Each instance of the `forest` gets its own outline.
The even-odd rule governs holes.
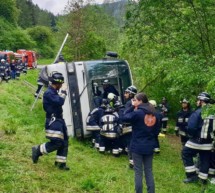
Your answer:
[[[69,33],[69,38],[63,50],[63,54],[67,61],[76,60],[86,60],[102,58],[107,50],[116,51],[121,58],[128,60],[133,74],[134,85],[141,91],[146,92],[150,99],[154,99],[160,101],[164,96],[169,100],[173,117],[180,106],[180,100],[184,97],[191,101],[194,109],[196,97],[201,91],[207,91],[215,99],[215,21],[213,18],[215,14],[215,2],[212,0],[185,0],[181,1],[171,0],[166,1],[148,0],[141,0],[137,1],[129,0],[114,1],[110,0],[105,0],[102,5],[92,4],[92,1],[74,0],[70,0],[65,10],[63,15],[54,15],[46,10],[42,10],[30,0],[6,0],[1,2],[0,11],[0,50],[16,50],[21,48],[36,50],[40,58],[54,58],[66,34]]]

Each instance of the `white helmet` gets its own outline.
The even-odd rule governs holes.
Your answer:
[[[5,62],[5,59],[1,59],[1,62]]]
[[[113,100],[114,99],[116,95],[112,93],[109,93],[107,98],[110,100]]]
[[[157,107],[157,102],[154,100],[150,100],[149,103],[153,105],[155,107]]]

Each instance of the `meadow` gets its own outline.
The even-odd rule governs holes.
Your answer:
[[[0,86],[0,181],[0,193],[94,193],[134,193],[134,171],[128,167],[128,159],[126,155],[122,155],[119,157],[115,157],[107,153],[103,155],[98,153],[95,149],[90,147],[89,139],[80,139],[70,138],[69,143],[68,165],[70,166],[71,171],[62,171],[54,167],[55,153],[46,156],[42,156],[37,164],[33,164],[31,158],[31,146],[42,143],[46,141],[44,133],[44,125],[45,115],[42,106],[42,99],[38,100],[33,111],[30,110],[35,99],[33,95],[36,89],[25,84],[25,80],[36,86],[36,81],[38,74],[38,69],[34,70],[29,70],[26,76],[22,75],[20,80],[12,80],[8,83],[3,82]],[[160,138],[161,148],[161,153],[154,156],[154,175],[157,193],[201,193],[201,186],[199,183],[195,184],[184,184],[183,180],[185,177],[184,169],[181,158],[181,146],[179,138],[169,133],[166,137]],[[215,186],[209,184],[205,193],[215,193]],[[170,125],[170,129],[175,126]]]

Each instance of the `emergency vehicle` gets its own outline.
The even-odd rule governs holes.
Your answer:
[[[5,61],[8,61],[6,62],[11,63],[12,60],[15,59],[15,56],[13,51],[0,51],[0,61],[1,59],[5,59]]]
[[[133,83],[132,78],[131,71],[129,65],[127,61],[111,57],[105,57],[107,58],[97,60],[87,61],[80,61],[64,63],[59,63],[48,65],[41,70],[40,76],[47,84],[49,75],[50,77],[52,73],[56,71],[62,73],[65,79],[65,82],[68,86],[68,94],[66,98],[65,103],[63,107],[63,116],[65,120],[68,130],[69,135],[75,137],[79,137],[83,138],[87,137],[90,133],[86,129],[86,119],[90,111],[94,108],[93,103],[93,87],[94,83],[97,83],[100,90],[103,92],[102,82],[107,78],[113,86],[117,89],[120,95],[119,97],[123,104],[124,99],[123,94],[125,89]],[[117,55],[109,52],[107,55],[110,56],[115,56]]]
[[[22,54],[23,58],[24,56],[24,61],[22,61],[28,63],[28,68],[37,68],[37,59],[36,52],[31,50],[28,50],[21,49],[17,50],[18,55],[19,54]]]

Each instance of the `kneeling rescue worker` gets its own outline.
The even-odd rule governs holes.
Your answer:
[[[37,163],[40,156],[47,154],[54,151],[57,151],[56,159],[55,164],[59,169],[65,170],[69,170],[69,167],[67,167],[66,162],[68,151],[68,141],[67,128],[62,114],[63,112],[62,106],[64,105],[65,99],[67,94],[65,85],[63,85],[64,81],[64,78],[62,74],[58,72],[54,72],[50,78],[51,85],[50,85],[45,93],[44,92],[43,99],[43,107],[46,113],[46,117],[45,128],[46,136],[50,141],[46,143],[32,147],[32,157],[33,163]]]

